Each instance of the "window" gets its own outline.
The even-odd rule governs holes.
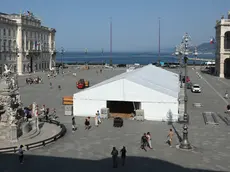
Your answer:
[[[8,50],[11,51],[12,49],[11,40],[9,40],[8,43]]]
[[[32,32],[30,32],[30,37],[32,37]]]
[[[13,31],[13,37],[16,37],[16,32],[14,28]]]
[[[11,62],[12,57],[11,59],[11,55],[9,55],[9,59]]]
[[[33,43],[34,42],[30,41],[30,50],[33,50]]]
[[[5,62],[7,58],[5,54],[4,58]]]
[[[14,39],[13,44],[13,48],[15,51],[17,47],[16,42]]]
[[[3,45],[3,51],[6,51],[6,40],[4,40]]]
[[[4,27],[3,31],[3,35],[6,36],[6,29]]]
[[[26,42],[26,50],[28,50],[28,44],[29,44],[27,40]]]
[[[9,29],[8,32],[8,36],[11,36],[11,29]]]
[[[23,52],[25,48],[24,45],[25,47],[25,43],[23,39],[22,41],[22,48]]]

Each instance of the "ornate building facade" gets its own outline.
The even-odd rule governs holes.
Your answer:
[[[41,25],[41,20],[37,18],[31,13],[29,11],[25,14],[10,14],[0,13],[0,73],[4,72],[4,64],[6,64],[12,71],[16,72],[20,75],[25,73],[43,70],[48,70],[52,68],[55,64],[56,57],[55,44],[55,35],[56,31],[55,29],[46,27]]]
[[[215,71],[218,76],[222,78],[226,77],[229,78],[230,76],[230,12],[228,12],[228,17],[227,19],[222,16],[221,19],[216,21],[216,27],[215,25],[216,33],[216,54]]]

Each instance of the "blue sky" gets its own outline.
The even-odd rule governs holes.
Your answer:
[[[163,50],[174,46],[181,41],[181,38],[186,31],[191,35],[194,45],[209,41],[211,36],[215,36],[215,31],[214,27],[217,19],[220,19],[221,15],[225,15],[227,18],[227,13],[230,8],[230,0],[141,0],[57,0],[8,0],[1,4],[1,12],[12,13],[29,10],[42,19],[44,25],[56,28],[57,32],[56,39],[56,43],[57,49],[62,46],[69,51],[84,51],[84,48],[88,48],[89,51],[100,51],[102,47],[105,51],[109,51],[109,18],[112,17],[113,23],[113,51],[157,51],[158,47],[158,17],[161,17],[161,47]]]

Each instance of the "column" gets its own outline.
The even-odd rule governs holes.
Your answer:
[[[224,51],[225,40],[224,42],[224,36],[220,36],[220,54],[224,53],[225,49]],[[220,56],[221,58],[221,55]],[[220,60],[221,60],[221,59],[220,58]]]
[[[50,58],[49,59],[49,70],[52,70],[52,53],[53,52],[49,53]]]
[[[22,61],[23,57],[22,50],[22,27],[20,23],[17,29],[17,42],[18,50],[17,65],[17,71],[18,75],[22,75]]]
[[[220,78],[224,78],[224,61],[223,63],[221,59],[220,58],[220,63],[219,76]]]

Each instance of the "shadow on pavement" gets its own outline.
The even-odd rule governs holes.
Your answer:
[[[179,141],[180,143],[182,140],[182,138],[172,123],[172,127],[175,133],[176,134]]]
[[[29,155],[25,155],[25,160],[24,164],[19,164],[18,158],[18,154],[0,154],[0,163],[1,161],[0,170],[2,172],[48,172],[52,171],[57,172],[74,172],[78,171],[89,172],[95,171],[98,172],[107,172],[115,170],[121,172],[129,170],[131,172],[139,172],[143,171],[148,172],[146,171],[167,172],[171,171],[174,172],[185,172],[189,171],[189,172],[193,171],[200,172],[213,172],[208,170],[196,169],[185,168],[181,166],[165,161],[157,159],[146,158],[142,157],[127,157],[126,164],[124,167],[120,166],[121,162],[119,161],[118,169],[112,169],[112,159],[108,158],[100,160],[77,159],[60,157],[42,156]]]

